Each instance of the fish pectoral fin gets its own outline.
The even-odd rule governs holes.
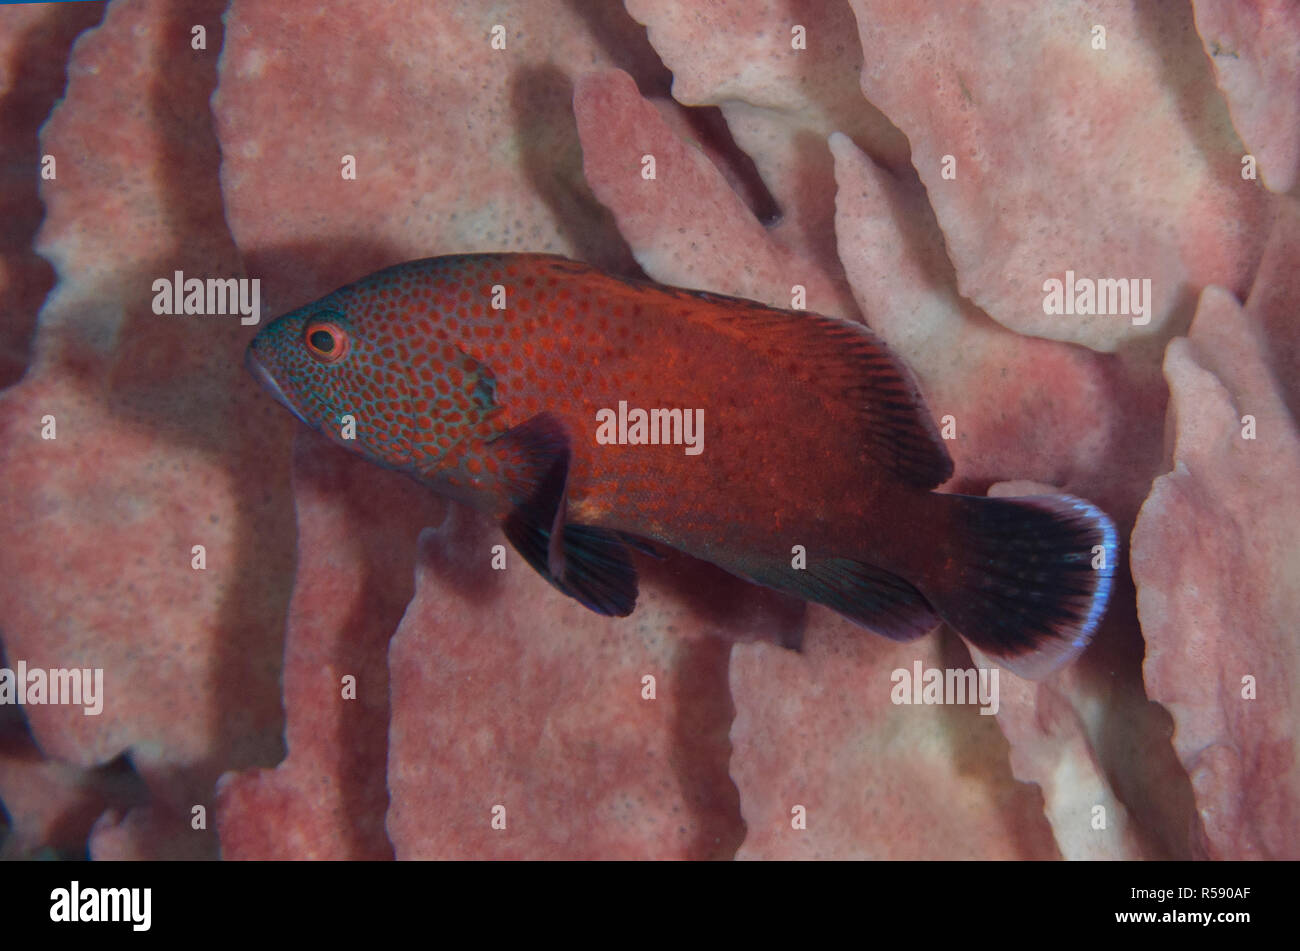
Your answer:
[[[559,590],[599,614],[624,617],[633,611],[637,595],[637,576],[621,533],[567,522],[568,475],[570,454],[567,433],[559,418],[544,412],[503,434],[491,443],[502,463],[504,476],[514,507],[503,523],[503,530],[514,547],[534,569]]]
[[[806,599],[829,607],[853,621],[893,640],[906,641],[924,636],[940,624],[941,620],[921,593],[903,578],[864,563],[844,558],[831,558],[818,561],[810,560],[806,569],[786,571],[780,587],[793,591]]]
[[[566,493],[570,450],[567,430],[560,418],[550,413],[540,413],[490,440],[489,447],[500,467],[506,490],[514,506],[527,509],[549,527],[552,523],[555,510]]]

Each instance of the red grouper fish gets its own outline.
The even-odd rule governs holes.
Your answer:
[[[250,370],[301,421],[378,464],[410,474],[436,491],[496,517],[517,551],[557,589],[603,615],[626,616],[636,604],[637,577],[628,552],[641,538],[680,550],[743,578],[825,605],[889,639],[922,637],[942,620],[1007,669],[1027,677],[1042,677],[1084,649],[1105,610],[1116,553],[1116,532],[1105,513],[1068,494],[996,499],[933,492],[951,476],[953,466],[908,369],[867,328],[853,323],[728,297],[621,279],[561,257],[538,254],[472,254],[413,261],[380,271],[274,320],[257,335],[247,351]]]

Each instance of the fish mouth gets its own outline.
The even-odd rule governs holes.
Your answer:
[[[246,351],[246,367],[254,377],[274,398],[278,402],[290,411],[301,422],[310,427],[312,426],[299,410],[288,399],[277,382],[257,357],[251,345]]]

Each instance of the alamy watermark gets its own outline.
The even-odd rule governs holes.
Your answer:
[[[1074,270],[1066,270],[1064,281],[1052,278],[1044,282],[1043,312],[1048,315],[1076,315],[1129,316],[1134,325],[1147,325],[1151,319],[1151,278],[1123,278],[1076,278]]]
[[[891,672],[891,699],[894,704],[981,704],[980,715],[995,715],[999,708],[998,670],[994,668],[924,668],[922,662],[916,660],[911,671],[899,667]]]
[[[704,409],[659,408],[648,410],[637,408],[629,409],[626,401],[619,400],[618,409],[602,408],[596,412],[596,443],[602,445],[682,445],[686,455],[699,455],[703,452],[704,430]]]
[[[240,324],[255,325],[260,322],[260,279],[232,278],[185,278],[183,271],[177,270],[172,278],[158,278],[151,286],[155,294],[152,304],[153,312],[158,315],[203,315],[207,316],[240,315]]]
[[[103,710],[103,668],[28,668],[26,661],[18,661],[15,668],[0,668],[0,704],[41,705],[82,705],[84,715],[98,716]]]
[[[56,888],[51,893],[50,920],[57,923],[100,922],[112,922],[130,923],[134,931],[139,932],[151,930],[151,887],[114,888],[83,887],[78,880],[71,880],[69,888]]]

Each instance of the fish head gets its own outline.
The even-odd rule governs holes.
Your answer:
[[[368,306],[366,296],[351,285],[267,323],[250,344],[245,355],[248,369],[271,394],[300,420],[342,446],[389,467],[402,468],[410,457],[411,405],[409,378],[394,345],[389,311]]]

